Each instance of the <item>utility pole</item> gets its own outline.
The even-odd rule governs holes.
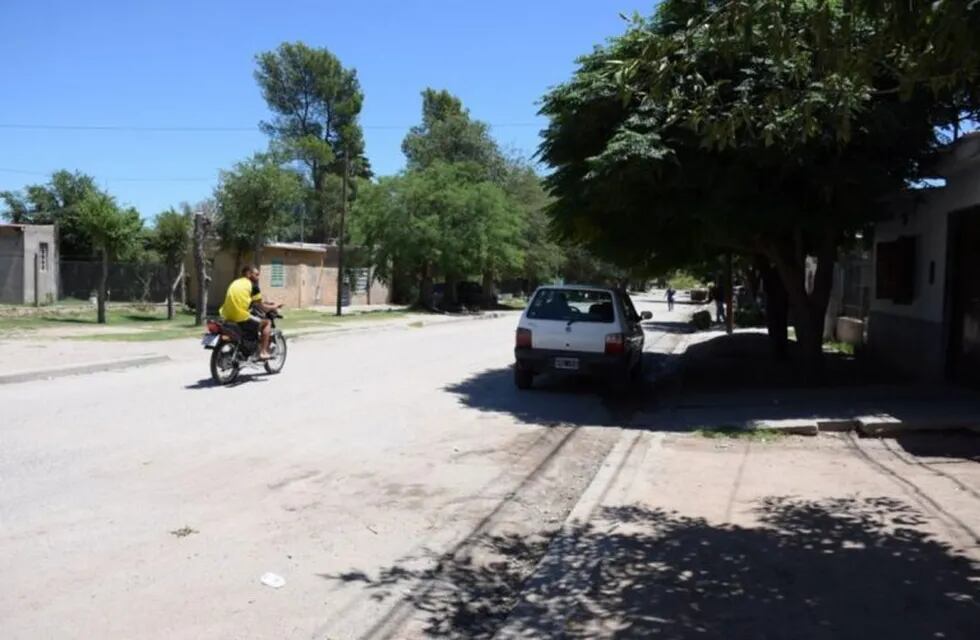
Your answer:
[[[343,153],[342,202],[339,236],[338,237],[338,262],[337,285],[336,308],[336,316],[342,316],[342,299],[344,280],[344,263],[345,229],[346,213],[348,204],[347,199],[349,172],[349,159],[346,149]]]

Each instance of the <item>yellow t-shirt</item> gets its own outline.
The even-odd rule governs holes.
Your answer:
[[[260,295],[253,297],[253,283],[246,277],[242,277],[233,281],[228,287],[225,300],[219,311],[221,317],[230,322],[243,322],[250,317],[250,306],[254,298],[262,299]]]

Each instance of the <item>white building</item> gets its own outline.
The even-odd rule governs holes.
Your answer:
[[[868,348],[875,357],[895,367],[922,379],[980,385],[980,132],[963,137],[944,151],[934,173],[945,180],[945,187],[908,191],[894,205],[892,218],[876,225],[874,249],[874,287],[868,331]]]

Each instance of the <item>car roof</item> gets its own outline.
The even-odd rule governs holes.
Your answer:
[[[609,292],[616,293],[618,290],[612,287],[607,287],[583,284],[569,284],[565,284],[543,285],[539,286],[537,290],[549,289],[554,290],[582,290],[602,292]]]

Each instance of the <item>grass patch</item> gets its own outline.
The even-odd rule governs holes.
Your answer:
[[[90,327],[94,328],[99,327],[96,310],[90,306],[76,309],[68,308],[55,308],[43,310],[38,313],[31,313],[12,315],[0,315],[0,334],[45,329]],[[175,325],[182,323],[186,325],[187,321],[193,317],[192,313],[181,311],[176,312],[174,320],[167,320],[165,308],[142,311],[132,308],[108,308],[107,313],[107,326],[128,326],[144,328],[158,326],[171,328]]]
[[[836,341],[829,341],[824,343],[824,348],[827,350],[851,356],[853,356],[855,352],[853,344]]]
[[[416,321],[409,323],[408,327],[415,328],[422,328],[425,324],[421,321]]]
[[[507,309],[521,310],[525,309],[527,305],[527,300],[519,298],[510,298],[512,299],[500,300],[498,301],[499,306],[509,308]]]
[[[694,431],[695,435],[710,439],[729,439],[753,441],[762,441],[773,440],[784,437],[788,434],[781,431],[772,429],[747,429],[731,426],[723,426],[721,427],[711,427],[701,428]]]

